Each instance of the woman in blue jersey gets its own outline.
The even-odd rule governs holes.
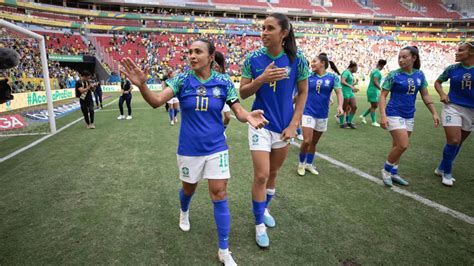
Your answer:
[[[182,184],[182,188],[179,193],[181,206],[179,227],[184,231],[190,230],[189,215],[189,203],[200,179],[208,179],[209,193],[214,205],[214,216],[218,233],[219,245],[218,258],[226,265],[236,265],[228,249],[228,240],[230,228],[230,215],[228,207],[226,192],[227,181],[230,177],[229,166],[228,148],[223,134],[224,129],[221,117],[222,106],[227,102],[240,122],[248,122],[252,127],[261,128],[265,125],[265,119],[261,110],[256,110],[250,113],[243,109],[239,102],[235,88],[228,76],[213,71],[211,66],[214,60],[215,47],[210,41],[201,39],[193,42],[189,49],[189,63],[191,70],[181,73],[166,82],[168,86],[159,95],[150,91],[146,84],[148,69],[142,71],[127,57],[122,63],[124,67],[123,71],[138,88],[146,101],[155,108],[165,104],[168,100],[175,96],[180,100],[182,111],[182,122],[179,135],[177,158]]]
[[[269,238],[265,227],[275,227],[275,220],[270,214],[267,208],[275,192],[276,179],[277,173],[287,156],[290,139],[295,137],[296,129],[299,124],[307,97],[308,83],[307,79],[311,75],[307,61],[301,51],[297,50],[293,29],[286,15],[275,13],[268,16],[264,21],[261,36],[264,47],[249,54],[245,60],[240,86],[240,94],[243,99],[255,94],[255,99],[252,110],[262,109],[269,123],[264,129],[256,130],[250,126],[248,135],[254,170],[254,178],[252,188],[252,200],[256,229],[256,242],[259,247],[269,247]],[[292,95],[296,86],[298,90],[298,95],[295,108],[293,108]]]
[[[381,127],[390,131],[392,138],[392,147],[387,159],[382,170],[382,176],[384,184],[391,187],[394,182],[403,185],[408,185],[407,181],[398,175],[398,167],[401,156],[406,150],[409,144],[409,138],[413,130],[416,98],[417,93],[420,92],[423,101],[431,113],[433,118],[435,127],[439,126],[439,118],[433,104],[428,92],[426,79],[422,71],[420,70],[421,64],[418,48],[412,46],[408,46],[399,51],[398,61],[400,68],[389,73],[382,86],[382,90],[379,104],[381,116]],[[389,93],[391,94],[388,104],[386,106],[386,99]]]
[[[445,132],[447,144],[444,146],[442,161],[434,173],[442,177],[442,184],[448,186],[452,186],[455,180],[452,176],[452,164],[458,153],[462,144],[474,129],[474,86],[473,82],[474,72],[474,42],[470,41],[459,45],[458,50],[455,55],[456,62],[460,62],[446,68],[444,72],[439,77],[435,83],[435,88],[440,96],[441,103],[444,103],[442,114],[442,121]],[[450,87],[448,95],[445,94],[442,87],[442,83],[450,79]]]
[[[330,66],[337,73],[339,73],[333,62],[329,61],[326,53],[321,53],[318,57],[314,58],[311,63],[311,68],[313,73],[308,80],[308,96],[302,117],[303,137],[303,141],[300,147],[299,162],[297,171],[298,175],[303,176],[306,170],[315,175],[319,174],[316,168],[313,164],[313,160],[316,152],[316,146],[321,136],[327,129],[329,107],[331,95],[334,89],[338,100],[337,115],[343,115],[343,96],[341,90],[342,87],[338,76],[332,73],[329,73],[325,70]]]

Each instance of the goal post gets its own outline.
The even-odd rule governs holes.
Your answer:
[[[43,78],[45,89],[47,103],[48,117],[50,128],[50,133],[53,134],[57,133],[55,118],[51,87],[48,65],[48,61],[47,57],[45,41],[44,37],[38,34],[26,29],[6,21],[0,18],[0,27],[4,27],[13,31],[15,31],[34,39],[38,41],[39,44],[40,56],[41,61]]]

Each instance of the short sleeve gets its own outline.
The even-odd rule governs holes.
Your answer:
[[[301,51],[297,51],[297,55],[298,61],[299,59],[298,66],[297,81],[305,80],[306,79],[310,76],[311,76],[311,72],[309,68],[308,63],[304,55]]]
[[[229,80],[227,84],[227,95],[226,102],[230,101],[232,102],[239,98],[238,97],[236,89],[233,82],[229,79]]]
[[[428,84],[425,76],[423,72],[420,70],[420,73],[422,77],[422,87],[420,88],[425,89],[429,88],[428,87]]]
[[[251,58],[250,53],[246,58],[244,62],[242,73],[242,77],[249,79],[252,79],[253,77],[252,73],[250,60]]]
[[[349,72],[346,70],[344,70],[341,76],[343,78],[347,80],[350,76]]]
[[[390,72],[386,79],[384,81],[382,85],[382,89],[390,91],[392,89],[394,81],[395,73],[393,70],[392,72]]]
[[[449,74],[450,70],[454,68],[455,65],[451,65],[447,67],[438,78],[438,80],[442,81],[443,82],[447,81],[449,78]]]
[[[336,75],[334,75],[334,83],[333,88],[334,90],[338,89],[342,89],[342,85],[340,81],[340,78]]]
[[[175,97],[178,94],[182,87],[184,83],[184,81],[187,75],[185,74],[187,73],[181,73],[183,74],[178,74],[178,75],[171,79],[167,79],[165,82],[167,86],[169,86],[172,90]]]

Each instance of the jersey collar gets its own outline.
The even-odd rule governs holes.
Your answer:
[[[204,84],[206,83],[212,79],[216,76],[217,72],[214,71],[216,70],[211,70],[211,74],[209,78],[205,80],[200,79],[197,75],[196,75],[194,70],[192,70],[191,73],[200,83]]]
[[[462,63],[460,63],[462,67],[469,70],[470,69],[474,68],[474,65],[469,67],[466,66]]]
[[[273,60],[276,60],[283,56],[284,52],[285,54],[284,49],[276,56],[273,56],[269,54],[267,49],[266,47],[262,48],[264,49],[264,53],[270,58]]]

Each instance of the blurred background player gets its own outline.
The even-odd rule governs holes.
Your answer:
[[[380,123],[377,123],[376,112],[375,112],[378,107],[379,97],[380,99],[380,93],[382,89],[381,87],[382,77],[381,71],[388,62],[385,60],[379,60],[376,67],[370,74],[369,80],[370,79],[366,94],[367,95],[367,99],[371,106],[369,108],[365,113],[359,116],[362,121],[365,125],[367,122],[365,117],[370,114],[372,122],[371,125],[375,127],[380,127]]]
[[[119,103],[118,103],[120,114],[117,118],[118,120],[122,120],[124,119],[128,120],[132,119],[132,110],[131,106],[132,96],[132,88],[130,80],[126,78],[126,77],[122,72],[121,75],[121,79],[120,83],[121,89],[121,95],[119,98]],[[128,114],[126,117],[124,115],[123,104],[125,101],[126,103]]]
[[[274,227],[276,223],[268,208],[269,204],[275,193],[276,181],[276,176],[286,157],[289,149],[289,140],[295,137],[296,131],[301,119],[308,92],[308,78],[311,74],[306,60],[303,53],[297,49],[293,28],[286,16],[279,13],[273,13],[266,18],[263,24],[261,36],[264,47],[249,54],[244,62],[240,87],[240,96],[245,99],[255,94],[255,99],[252,110],[262,109],[269,123],[265,128],[257,130],[253,127],[249,127],[248,135],[254,170],[254,178],[252,186],[252,202],[255,219],[256,242],[259,247],[267,247],[271,244],[265,226]],[[299,90],[295,108],[293,108],[292,96],[295,86]]]
[[[102,109],[103,107],[103,101],[102,94],[103,96],[101,84],[102,82],[97,80],[95,83],[95,91],[94,89],[95,102],[98,109]]]
[[[318,57],[314,58],[311,62],[312,75],[308,79],[308,96],[302,117],[303,137],[303,141],[300,147],[299,161],[297,173],[301,176],[304,175],[306,170],[315,175],[319,174],[316,168],[313,164],[317,144],[321,136],[327,129],[328,117],[331,94],[334,90],[338,99],[337,115],[343,115],[343,96],[340,88],[342,88],[339,77],[335,74],[325,71],[330,65],[335,73],[339,73],[334,63],[330,61],[325,53],[321,53]]]
[[[389,73],[382,86],[380,101],[381,125],[383,129],[388,129],[392,137],[392,147],[382,170],[382,177],[385,185],[391,187],[392,181],[401,185],[408,185],[407,181],[398,175],[398,168],[401,156],[406,150],[409,144],[409,139],[414,127],[414,118],[416,99],[416,94],[420,91],[423,101],[431,113],[433,118],[435,127],[439,126],[439,118],[435,109],[427,88],[428,84],[422,71],[420,70],[421,62],[418,48],[412,46],[408,46],[399,51],[398,61],[400,68]],[[389,93],[391,94],[388,104],[386,106],[386,99]]]
[[[94,120],[94,104],[92,95],[94,87],[90,80],[91,73],[86,70],[82,72],[80,80],[76,82],[76,96],[79,100],[84,119],[87,125],[87,128],[91,129],[95,129]]]
[[[226,187],[230,177],[228,149],[223,133],[224,129],[221,114],[224,103],[227,102],[241,123],[248,122],[251,127],[262,128],[266,123],[262,110],[256,110],[250,113],[243,109],[239,102],[236,90],[228,75],[224,75],[212,70],[211,65],[214,60],[215,45],[204,38],[192,43],[189,49],[189,58],[191,70],[183,73],[166,82],[168,86],[159,94],[155,94],[149,90],[146,84],[146,79],[148,75],[148,68],[143,71],[136,66],[130,58],[126,58],[123,63],[125,73],[139,89],[145,100],[154,108],[159,107],[173,97],[179,98],[183,108],[182,124],[180,128],[177,157],[182,187],[179,194],[181,203],[179,226],[182,231],[190,231],[189,212],[189,204],[200,180],[204,179],[208,180],[209,193],[214,206],[214,216],[218,234],[219,244],[218,259],[226,265],[236,265],[228,248],[228,242],[230,230],[230,212],[228,207]]]
[[[178,122],[178,118],[177,117],[179,110],[179,101],[177,97],[174,97],[167,101],[169,117],[170,121],[170,125],[173,125]],[[171,71],[170,70],[167,74],[167,76],[166,80],[172,79],[175,75],[175,72]],[[167,83],[165,82],[164,82],[166,87]]]
[[[213,66],[214,70],[222,74],[226,74],[226,70],[225,59],[224,55],[221,52],[217,51],[215,53],[215,64],[213,64]],[[231,116],[230,107],[226,104],[225,104],[222,111],[223,115],[223,119],[224,129],[226,129],[230,122]]]
[[[442,117],[442,121],[446,137],[446,144],[443,151],[443,156],[439,166],[435,169],[435,174],[442,177],[442,184],[449,186],[453,186],[452,167],[453,162],[459,152],[462,144],[474,129],[474,91],[472,82],[474,75],[474,41],[462,43],[458,48],[455,57],[457,64],[451,65],[441,74],[435,83],[435,88],[440,96],[440,100],[443,104]],[[450,79],[450,87],[448,95],[445,94],[442,87],[442,83]]]
[[[357,109],[357,104],[355,94],[358,90],[354,85],[356,84],[352,73],[356,73],[358,69],[357,63],[350,61],[348,68],[342,72],[341,77],[342,90],[344,98],[344,105],[343,107],[345,112],[345,116],[343,115],[339,116],[339,123],[341,128],[346,128],[348,127],[352,129],[356,129],[356,126],[352,122]],[[344,121],[346,119],[347,123],[346,125]]]

